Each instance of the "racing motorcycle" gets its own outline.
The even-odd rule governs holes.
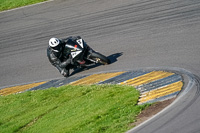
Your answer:
[[[100,53],[95,51],[87,45],[85,41],[84,41],[80,36],[75,39],[68,39],[64,49],[64,54],[69,55],[71,55],[73,62],[74,63],[70,64],[70,69],[82,68],[86,68],[90,66],[94,65],[98,63],[105,65],[110,64],[110,60],[105,56]]]

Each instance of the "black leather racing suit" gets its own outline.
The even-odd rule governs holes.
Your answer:
[[[61,42],[61,44],[60,44],[62,48],[63,49],[59,52],[56,52],[50,47],[47,48],[47,56],[51,64],[57,68],[61,74],[65,77],[69,76],[69,68],[66,67],[71,63],[72,63],[71,55],[65,55],[63,54],[65,45],[66,44],[68,39],[69,39],[71,38],[67,38],[65,39],[60,40]]]

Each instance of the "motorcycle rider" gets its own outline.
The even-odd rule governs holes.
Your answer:
[[[72,58],[70,54],[67,55],[65,54],[64,53],[65,44],[67,44],[67,41],[70,39],[75,39],[80,37],[69,37],[65,39],[51,38],[49,41],[49,45],[47,49],[47,55],[50,62],[53,66],[55,66],[64,77],[68,77],[69,75],[69,67],[67,67],[71,64],[69,63],[73,64]]]

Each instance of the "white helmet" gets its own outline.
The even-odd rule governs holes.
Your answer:
[[[51,47],[53,51],[58,52],[60,52],[62,50],[62,46],[60,46],[60,42],[61,43],[59,39],[57,38],[51,38],[49,41],[49,47]]]

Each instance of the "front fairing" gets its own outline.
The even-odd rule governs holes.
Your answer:
[[[69,41],[68,39],[66,43],[71,46],[78,49],[83,50],[85,46],[85,44],[83,40],[81,39],[75,40],[69,39]]]
[[[64,48],[64,55],[71,55],[74,60],[81,59],[83,58],[83,55],[86,48],[86,44],[84,43],[83,39],[79,39],[75,40],[70,39],[68,40],[67,41]]]

